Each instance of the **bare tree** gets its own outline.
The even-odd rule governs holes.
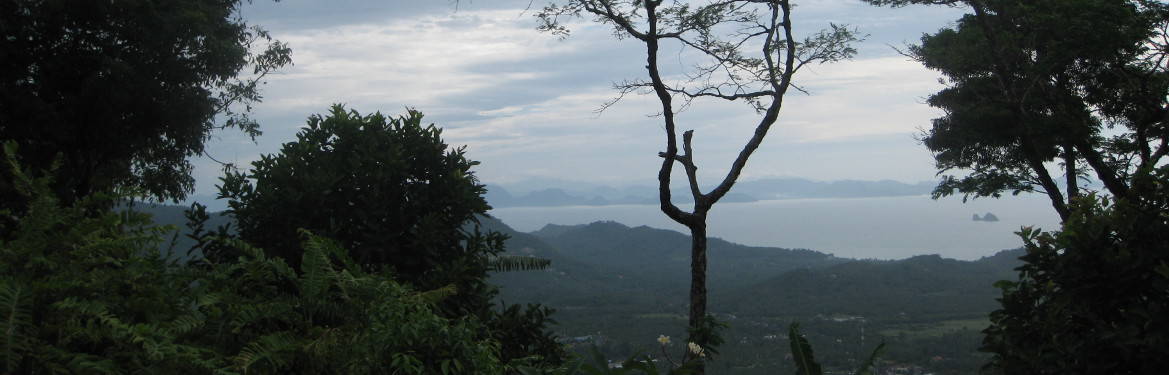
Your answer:
[[[612,26],[616,38],[634,38],[646,46],[648,79],[637,79],[614,84],[620,94],[601,108],[606,108],[630,93],[654,93],[661,103],[660,116],[664,122],[666,150],[658,154],[663,160],[658,176],[660,208],[671,219],[689,228],[692,236],[692,257],[689,323],[690,340],[710,351],[714,344],[711,320],[706,313],[707,215],[713,205],[728,193],[740,175],[747,162],[778,118],[785,94],[791,89],[805,91],[791,82],[794,74],[807,65],[844,60],[852,57],[856,51],[849,45],[858,39],[854,31],[836,24],[798,42],[794,36],[791,18],[792,6],[788,0],[725,0],[696,5],[686,1],[604,0],[568,0],[547,5],[537,15],[541,21],[540,30],[565,37],[570,33],[563,20],[575,17],[590,17],[597,22]],[[711,99],[747,102],[761,116],[754,125],[755,130],[732,163],[728,172],[717,185],[705,193],[699,185],[693,147],[693,129],[682,133],[682,150],[679,154],[676,113],[698,99]],[[666,79],[659,69],[659,50],[663,43],[675,43],[701,57],[684,79]],[[671,179],[675,163],[682,166],[694,204],[692,212],[684,211],[672,202]]]

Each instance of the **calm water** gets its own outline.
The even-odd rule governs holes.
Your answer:
[[[939,254],[948,258],[973,259],[992,254],[1000,250],[1021,247],[1021,242],[1014,233],[1022,226],[1034,226],[1046,229],[1057,229],[1059,220],[1044,196],[1033,195],[995,199],[977,199],[963,204],[960,198],[947,198],[935,201],[923,196],[875,198],[773,200],[748,203],[718,203],[711,212],[708,222],[710,236],[749,245],[810,249],[850,258],[898,259],[923,254]],[[633,227],[643,225],[686,232],[684,227],[671,221],[653,205],[617,205],[611,206],[527,207],[494,209],[492,214],[519,231],[534,231],[549,223],[572,225],[610,219]],[[988,211],[1000,218],[999,222],[977,222],[972,220],[972,214],[984,215]]]

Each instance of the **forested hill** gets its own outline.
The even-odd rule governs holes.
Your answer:
[[[713,310],[717,312],[756,315],[814,316],[820,314],[840,314],[885,317],[907,316],[929,319],[960,316],[982,315],[994,308],[999,291],[991,286],[996,280],[1013,279],[1021,250],[1004,251],[977,261],[963,261],[928,255],[893,261],[845,259],[814,251],[744,246],[712,237],[710,244],[708,274]],[[632,227],[609,221],[573,226],[550,225],[531,233],[518,233],[495,219],[484,219],[484,225],[511,235],[508,248],[513,253],[545,257],[553,260],[552,268],[546,271],[499,274],[492,279],[502,287],[502,296],[510,302],[542,302],[556,307],[595,308],[611,303],[638,305],[656,311],[654,299],[671,306],[683,300],[689,285],[689,236],[679,232],[642,226]]]
[[[942,258],[937,255],[924,255],[896,261],[854,261],[817,269],[803,269],[785,273],[735,292],[724,299],[723,306],[732,311],[752,315],[771,315],[782,311],[784,315],[809,316],[828,314],[868,317],[872,320],[939,320],[982,315],[996,307],[995,298],[1001,295],[1001,291],[991,286],[995,281],[1015,278],[1012,268],[1017,266],[1022,250],[1011,250],[973,262]]]
[[[544,257],[552,260],[552,267],[545,271],[497,274],[492,279],[501,286],[501,297],[510,302],[539,302],[561,307],[618,309],[636,307],[676,305],[684,299],[689,286],[690,249],[688,236],[678,232],[641,226],[633,228],[614,222],[596,222],[591,224],[572,226],[549,225],[533,233],[518,233],[495,219],[481,219],[484,226],[510,235],[508,251],[517,254]],[[709,283],[712,293],[724,293],[759,282],[789,270],[837,264],[848,260],[809,250],[794,250],[743,246],[718,239],[711,239],[709,255]]]
[[[632,228],[616,222],[606,221],[574,226],[548,225],[532,234],[580,261],[653,279],[654,282],[679,283],[682,288],[688,288],[690,257],[690,239],[688,235],[674,231],[641,226]],[[826,254],[809,250],[797,250],[743,246],[716,238],[710,238],[708,245],[708,271],[710,287],[715,289],[743,287],[790,270],[824,266],[846,261]]]

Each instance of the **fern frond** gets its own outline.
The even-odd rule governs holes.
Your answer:
[[[427,291],[419,292],[415,295],[426,303],[432,305],[436,304],[447,298],[448,298],[457,294],[457,289],[454,284],[445,285],[447,286]]]
[[[547,268],[552,262],[548,259],[528,256],[506,255],[499,255],[488,259],[488,266],[490,270],[500,272],[524,271],[533,270],[542,270]]]
[[[232,358],[236,368],[246,373],[253,369],[257,369],[264,364],[270,369],[269,373],[282,373],[296,353],[298,346],[295,337],[287,332],[279,332],[277,333],[263,336],[245,346],[238,355]]]
[[[265,303],[255,303],[242,306],[234,318],[229,323],[233,333],[240,333],[244,328],[258,326],[262,327],[265,321],[282,321],[291,317],[297,316],[296,308],[286,301],[274,301]]]
[[[304,244],[304,252],[301,265],[303,273],[301,285],[303,294],[305,298],[313,299],[318,298],[327,292],[338,278],[325,249],[326,244],[318,238],[310,234]],[[348,298],[345,288],[341,286],[342,296]]]
[[[193,332],[204,324],[204,320],[192,315],[184,315],[186,316],[181,316],[173,320],[170,325],[165,331],[167,333],[175,336],[182,335]]]
[[[26,349],[25,331],[32,325],[32,317],[25,303],[26,295],[25,289],[8,281],[0,282],[0,307],[3,315],[0,324],[0,330],[4,335],[3,346],[0,353],[3,357],[5,373],[13,373],[22,356],[22,352]]]

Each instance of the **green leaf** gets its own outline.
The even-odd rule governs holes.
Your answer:
[[[797,374],[802,375],[822,375],[823,373],[820,365],[815,360],[811,346],[808,341],[804,338],[800,332],[798,323],[792,323],[789,327],[789,340],[791,347],[791,351],[793,358],[797,366]]]

